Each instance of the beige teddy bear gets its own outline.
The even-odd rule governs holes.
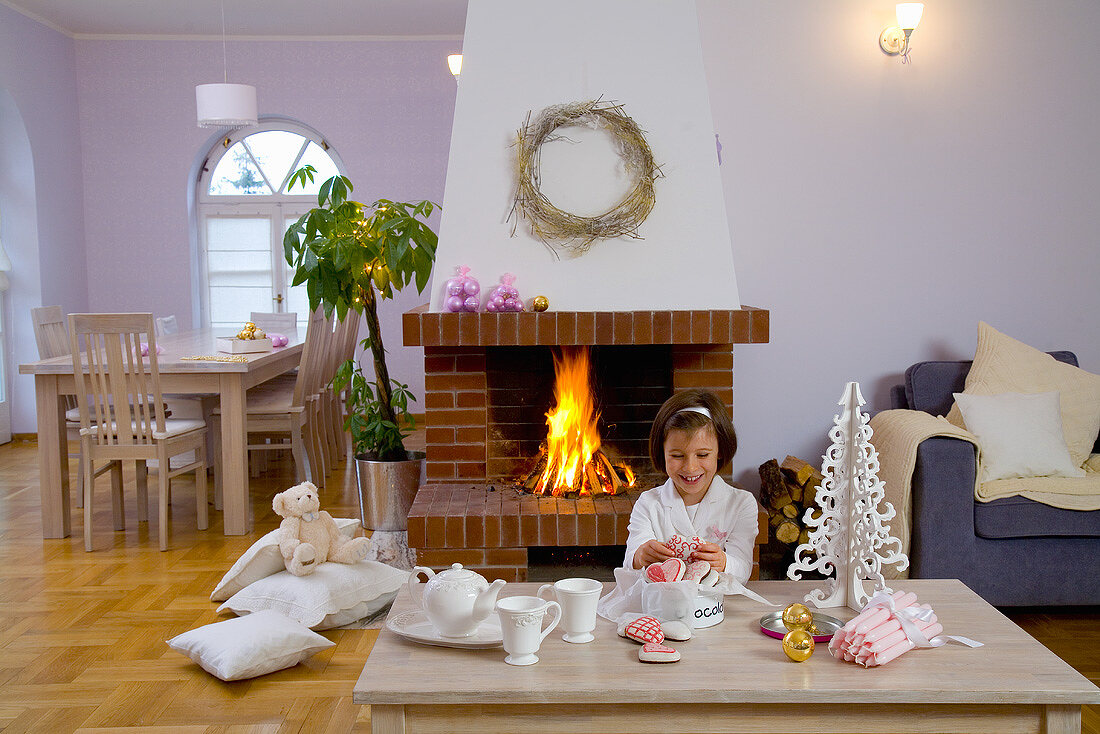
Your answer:
[[[273,510],[283,518],[277,534],[280,551],[288,571],[297,576],[309,575],[321,563],[328,561],[343,563],[354,563],[365,558],[370,547],[370,540],[364,537],[349,538],[340,533],[333,519],[328,512],[319,510],[319,494],[316,486],[309,482],[304,482],[276,495],[273,500]]]

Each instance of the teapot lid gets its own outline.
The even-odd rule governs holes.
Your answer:
[[[463,568],[462,564],[456,562],[452,564],[451,568],[441,572],[437,575],[446,575],[449,579],[462,580],[480,576],[478,574],[468,569]]]

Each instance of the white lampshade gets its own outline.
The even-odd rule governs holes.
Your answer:
[[[196,99],[198,127],[240,127],[258,124],[256,88],[250,85],[222,83],[196,85]]]
[[[896,5],[896,15],[899,27],[905,30],[912,30],[916,28],[919,23],[923,13],[924,3],[900,3]]]
[[[447,58],[449,69],[453,76],[458,77],[460,74],[462,63],[462,54],[451,54]]]

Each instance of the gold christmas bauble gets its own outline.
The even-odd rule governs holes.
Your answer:
[[[534,297],[532,305],[533,310],[537,312],[542,312],[547,310],[549,306],[549,302],[546,297],[541,295]]]
[[[804,605],[800,603],[792,603],[784,609],[782,616],[783,623],[787,630],[806,629],[812,628],[813,624],[813,616],[809,609]]]
[[[783,650],[787,657],[796,662],[803,662],[811,656],[814,650],[815,645],[813,637],[809,632],[804,629],[794,629],[785,634],[782,640],[782,644]]]
[[[262,329],[256,328],[252,333],[254,339],[265,339],[267,335]]]

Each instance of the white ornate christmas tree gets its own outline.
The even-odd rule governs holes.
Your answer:
[[[881,569],[884,564],[895,564],[900,571],[908,566],[908,558],[901,550],[900,541],[889,534],[889,525],[885,523],[896,515],[891,503],[884,503],[884,486],[877,476],[879,465],[877,452],[869,440],[872,434],[868,416],[859,409],[865,403],[857,382],[849,382],[838,404],[844,407],[841,414],[834,417],[834,426],[829,433],[831,444],[824,456],[821,471],[824,477],[816,496],[817,508],[807,508],[803,521],[809,530],[809,541],[795,548],[795,560],[788,569],[787,576],[792,579],[802,579],[800,571],[817,571],[827,576],[823,587],[806,595],[805,600],[819,608],[845,606],[859,610],[876,591],[888,591]],[[865,580],[872,580],[875,586],[869,594],[865,588]]]

